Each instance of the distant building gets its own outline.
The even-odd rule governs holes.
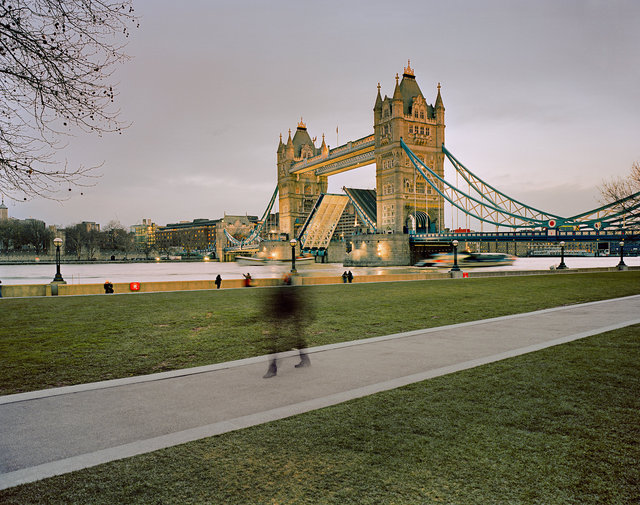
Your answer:
[[[279,230],[279,212],[275,212],[268,215],[265,222],[264,222],[260,233],[260,237],[264,240],[278,240],[280,235]]]
[[[99,223],[83,221],[83,222],[79,223],[85,228],[87,232],[95,231],[99,232],[100,230],[100,225]]]
[[[156,232],[158,228],[156,224],[151,221],[151,219],[143,219],[141,224],[138,224],[130,226],[130,230],[134,235],[134,241],[137,246],[146,246],[151,248],[155,245],[156,239]]]
[[[4,201],[2,198],[2,202],[0,205],[0,221],[8,220],[8,208],[5,206]]]
[[[224,228],[231,235],[235,238],[240,240],[248,237],[258,223],[259,221],[258,216],[246,215],[229,215],[225,213],[224,217],[219,220],[221,228]]]
[[[163,227],[156,227],[155,236],[156,247],[162,250],[167,250],[172,247],[179,247],[189,252],[194,251],[213,251],[216,243],[216,233],[217,227],[221,220],[196,219],[191,222],[185,221],[177,223],[169,224]]]

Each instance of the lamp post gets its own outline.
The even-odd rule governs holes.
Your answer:
[[[459,243],[457,240],[453,240],[452,244],[453,246],[454,258],[454,262],[450,272],[459,272],[460,270],[457,259],[457,247]]]
[[[627,266],[624,262],[623,258],[624,250],[624,241],[620,241],[619,243],[620,249],[620,261],[618,265],[617,266],[618,270],[626,270]]]
[[[53,282],[65,283],[65,282],[61,275],[60,268],[60,247],[62,244],[62,238],[56,237],[53,242],[56,247],[56,273]]]
[[[296,273],[295,262],[295,249],[297,244],[297,240],[294,238],[290,240],[291,250],[291,273]]]
[[[557,269],[567,269],[567,267],[564,261],[564,250],[565,242],[563,241],[560,242],[561,250],[561,261]]]

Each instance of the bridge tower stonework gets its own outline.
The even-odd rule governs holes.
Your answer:
[[[292,139],[290,130],[286,144],[282,142],[281,135],[277,153],[280,224],[280,232],[287,234],[292,238],[298,234],[319,195],[326,192],[328,187],[328,176],[317,176],[312,172],[300,174],[289,174],[292,164],[322,154],[326,156],[329,150],[323,137],[321,148],[316,148],[313,141],[309,135],[306,126],[301,119]]]
[[[415,169],[409,158],[400,145],[401,138],[416,155],[440,176],[444,178],[444,155],[441,148],[444,142],[445,114],[439,83],[435,105],[428,105],[416,81],[414,72],[409,63],[405,68],[400,82],[397,74],[393,96],[381,98],[380,83],[374,109],[374,124],[377,202],[377,229],[379,233],[405,233],[415,228],[436,230],[444,228],[444,213],[443,198],[425,182]]]

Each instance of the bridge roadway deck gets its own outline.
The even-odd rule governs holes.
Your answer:
[[[567,342],[617,328],[640,323],[640,295],[611,300],[583,304],[325,346],[310,349],[312,367],[298,370],[292,366],[298,361],[294,352],[281,356],[277,378],[262,379],[268,363],[266,356],[209,366],[151,375],[0,397],[0,489],[138,454],[279,419],[401,386]]]

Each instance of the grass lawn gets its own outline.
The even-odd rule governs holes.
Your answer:
[[[640,327],[630,327],[393,390],[294,417],[2,491],[0,501],[4,504],[353,504],[443,504],[462,505],[521,504],[630,505],[640,500]]]
[[[80,383],[137,375],[233,360],[266,353],[262,339],[262,299],[273,288],[103,296],[2,299],[0,305],[0,395]],[[624,272],[449,280],[303,287],[313,302],[315,317],[309,328],[308,344],[312,346],[394,333],[558,306],[640,293],[640,271]]]

